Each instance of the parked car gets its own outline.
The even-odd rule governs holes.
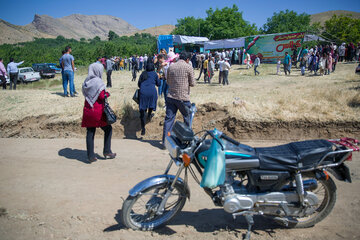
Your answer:
[[[45,63],[52,69],[54,69],[56,74],[57,74],[61,73],[62,69],[54,63]]]
[[[18,82],[19,81],[23,83],[26,83],[40,80],[41,76],[40,76],[39,72],[35,72],[32,67],[26,67],[24,68],[19,68],[18,78]]]
[[[44,78],[54,78],[55,76],[55,70],[51,68],[46,64],[44,63],[40,63],[42,64],[32,64],[32,69],[33,67],[34,71],[39,72],[41,77]]]
[[[39,72],[35,72],[32,67],[27,67],[23,68],[19,68],[18,71],[18,77],[17,82],[20,83],[25,83],[32,82],[40,80],[41,76],[40,76]],[[6,75],[6,84],[10,85],[10,79],[8,75]]]

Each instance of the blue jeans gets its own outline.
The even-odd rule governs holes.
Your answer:
[[[159,80],[161,81],[161,83],[159,87],[158,88],[158,92],[160,97],[163,93],[164,95],[165,100],[168,92],[168,86],[166,82],[167,81],[163,79]]]
[[[171,131],[172,127],[173,127],[176,115],[178,110],[180,111],[183,116],[184,122],[185,124],[189,126],[190,118],[189,110],[191,106],[191,105],[190,101],[182,101],[171,98],[166,98],[166,115],[164,123],[163,135],[162,140],[164,143],[165,137],[169,131]]]
[[[301,74],[304,75],[305,73],[305,66],[301,66]]]
[[[258,72],[257,70],[258,64],[256,67],[254,64],[254,70],[255,76],[257,73],[260,74],[259,70]]]
[[[69,82],[70,95],[73,96],[74,94],[74,72],[69,70],[65,70],[63,76],[63,83],[64,95],[67,95],[67,86]]]

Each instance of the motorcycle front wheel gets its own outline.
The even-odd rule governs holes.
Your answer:
[[[165,184],[155,185],[150,187],[146,189],[136,196],[134,197],[130,196],[124,201],[121,213],[121,218],[124,225],[128,228],[136,230],[141,230],[145,231],[152,230],[164,225],[174,217],[183,207],[186,201],[186,193],[183,185],[179,184],[175,184],[174,190],[173,190],[171,195],[167,201],[164,210],[162,214],[158,215],[156,213],[160,204],[168,190],[169,183],[163,183]]]

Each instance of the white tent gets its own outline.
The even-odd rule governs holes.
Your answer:
[[[326,41],[325,39],[319,36],[311,34],[306,34],[304,38],[304,42],[311,41]]]
[[[185,44],[203,44],[205,42],[209,41],[209,39],[205,37],[199,37],[189,36],[177,35],[173,35],[173,41],[174,43]]]
[[[204,43],[204,48],[205,50],[216,49],[223,49],[236,48],[245,47],[245,37],[241,37],[243,38],[227,39],[221,40],[217,40],[209,41]]]

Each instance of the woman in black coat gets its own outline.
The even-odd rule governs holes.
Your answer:
[[[142,130],[140,135],[145,135],[145,122],[146,120],[145,117],[147,111],[147,117],[149,121],[152,117],[152,112],[156,110],[157,102],[157,91],[155,86],[160,86],[161,83],[155,70],[154,64],[149,61],[146,67],[146,71],[142,72],[139,78],[138,85],[140,89],[139,92],[139,106],[141,125]]]

